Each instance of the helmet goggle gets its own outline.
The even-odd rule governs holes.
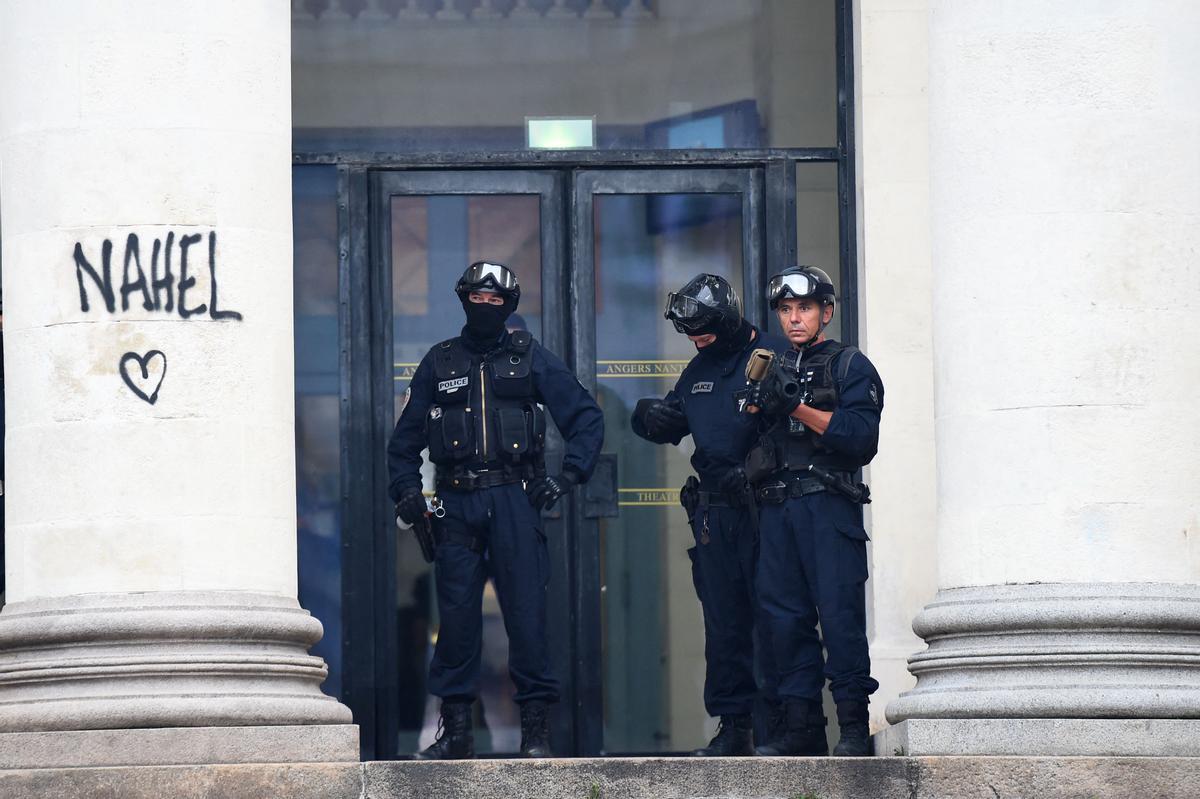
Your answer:
[[[712,309],[694,298],[677,293],[672,291],[668,296],[664,313],[664,317],[672,322],[678,332],[685,334],[698,335],[711,325],[713,321]]]
[[[799,298],[812,297],[818,293],[819,282],[813,275],[806,273],[778,274],[770,280],[767,290],[768,300],[773,304],[788,296]]]
[[[515,275],[504,265],[485,262],[478,262],[470,267],[461,279],[460,284],[470,291],[491,290],[504,293],[508,293],[517,289],[518,283]]]

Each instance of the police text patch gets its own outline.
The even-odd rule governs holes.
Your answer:
[[[701,381],[694,384],[691,391],[692,394],[703,393],[711,393],[715,384],[711,381]]]
[[[465,376],[464,377],[441,381],[437,384],[437,390],[449,393],[453,392],[460,388],[468,386],[469,377]]]

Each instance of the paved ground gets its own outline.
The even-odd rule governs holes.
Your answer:
[[[1200,798],[1200,758],[1091,758],[935,757],[927,758],[818,759],[764,758],[698,760],[649,758],[569,759],[545,761],[485,760],[462,763],[385,762],[328,764],[125,767],[0,771],[0,797],[7,799],[91,799],[159,797],[204,798],[281,797],[289,799],[578,799],[696,799],[714,797],[737,799],[1176,799]]]

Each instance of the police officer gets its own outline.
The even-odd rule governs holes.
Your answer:
[[[432,745],[415,756],[419,759],[458,759],[473,757],[472,705],[478,692],[481,650],[481,598],[487,577],[493,578],[509,641],[509,668],[521,714],[522,756],[549,757],[547,708],[558,700],[558,684],[550,673],[545,615],[549,557],[539,514],[590,477],[603,441],[603,414],[594,400],[562,362],[523,330],[507,331],[504,324],[517,307],[521,291],[515,275],[501,263],[475,262],[454,286],[467,317],[460,335],[435,345],[419,364],[411,380],[406,402],[388,445],[390,491],[399,518],[409,524],[423,523],[427,510],[420,473],[421,453],[427,446],[436,470],[436,491],[446,515],[435,520],[435,564],[440,630],[429,672],[429,691],[442,699],[440,734]],[[541,404],[547,408],[564,437],[567,446],[560,474],[547,475],[544,463],[545,420]]]
[[[753,348],[787,349],[790,345],[778,337],[764,335],[742,318],[740,298],[724,277],[701,273],[668,297],[665,315],[698,349],[672,390],[662,399],[641,399],[632,417],[632,431],[653,443],[677,444],[690,433],[696,446],[691,462],[699,477],[691,477],[680,494],[697,543],[691,550],[694,581],[704,616],[706,671],[704,693],[705,711],[721,720],[716,735],[707,746],[692,753],[698,756],[753,755],[752,713],[758,692],[754,674],[755,632],[754,570],[757,551],[756,523],[742,464],[756,432],[754,417],[738,412],[748,390],[744,367]],[[773,680],[767,675],[763,691],[769,705],[774,698]]]
[[[834,287],[826,272],[807,265],[787,269],[769,279],[767,297],[792,347],[774,360],[764,379],[753,387],[746,403],[748,411],[757,411],[765,433],[748,455],[746,465],[760,508],[760,554],[757,573],[758,596],[769,625],[787,716],[786,732],[757,751],[765,755],[823,755],[828,753],[820,693],[828,677],[842,734],[834,755],[869,755],[868,698],[879,686],[871,677],[865,619],[866,536],[860,505],[870,500],[866,486],[855,482],[856,471],[876,455],[884,389],[876,369],[859,350],[824,336],[835,310]]]

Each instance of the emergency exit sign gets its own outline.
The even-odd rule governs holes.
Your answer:
[[[590,117],[526,117],[527,147],[531,149],[586,149],[595,147],[595,116]]]

